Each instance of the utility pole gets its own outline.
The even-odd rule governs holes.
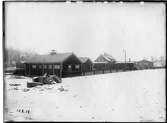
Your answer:
[[[125,64],[126,62],[126,50],[124,48],[123,51],[125,54]]]

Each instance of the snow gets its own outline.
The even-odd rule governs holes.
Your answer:
[[[125,72],[113,73],[102,74],[96,75],[67,78],[62,79],[62,83],[55,84],[51,85],[47,85],[39,86],[33,88],[27,89],[26,86],[26,82],[32,79],[24,77],[17,79],[6,74],[5,81],[5,87],[6,93],[5,112],[6,120],[21,121],[113,121],[111,122],[122,121],[128,122],[132,121],[136,122],[143,121],[160,121],[164,122],[166,120],[165,89],[165,69],[155,69],[153,70],[146,70]],[[12,86],[10,83],[21,84],[17,86]],[[25,112],[29,110],[29,114]]]

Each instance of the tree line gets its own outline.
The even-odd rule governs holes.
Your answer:
[[[31,51],[22,51],[18,49],[10,48],[5,48],[4,51],[4,63],[5,67],[15,67],[16,66],[16,62],[17,63],[24,61],[33,56],[39,55],[35,52]]]

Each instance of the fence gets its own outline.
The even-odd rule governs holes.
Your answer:
[[[85,76],[92,75],[101,74],[110,73],[121,72],[128,71],[141,70],[145,70],[143,69],[128,69],[118,68],[120,69],[116,69],[104,70],[99,70],[85,71],[71,73],[67,73],[66,71],[66,73],[62,73],[62,78],[70,77],[79,76]],[[22,69],[17,69],[14,73],[18,75],[25,75],[24,72],[26,72]],[[162,69],[167,67],[153,67],[151,68],[146,68],[149,69]]]

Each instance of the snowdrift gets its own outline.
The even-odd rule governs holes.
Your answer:
[[[5,81],[5,120],[22,121],[113,121],[133,121],[137,122],[142,121],[165,121],[166,117],[165,116],[166,105],[165,104],[165,69],[160,69],[156,70],[146,70],[125,72],[86,76],[67,78],[62,79],[62,83],[52,85],[48,85],[38,86],[33,88],[27,89],[26,86],[26,82],[32,78],[24,78],[18,79],[10,76],[6,76]]]

